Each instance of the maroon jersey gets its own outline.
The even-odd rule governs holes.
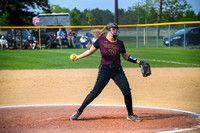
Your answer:
[[[102,56],[101,63],[102,64],[106,65],[111,64],[116,64],[121,65],[120,54],[121,53],[126,53],[126,52],[123,42],[117,39],[116,41],[112,41],[107,38],[108,37],[104,37],[99,39],[94,43],[93,47],[97,49],[100,48],[101,56]]]

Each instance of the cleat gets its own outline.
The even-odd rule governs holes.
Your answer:
[[[137,116],[133,114],[132,115],[128,115],[127,118],[127,120],[132,121],[139,122],[143,120]]]
[[[78,118],[82,113],[82,112],[77,111],[71,116],[70,120],[77,120]]]

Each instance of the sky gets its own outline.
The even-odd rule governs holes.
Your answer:
[[[49,0],[50,5],[54,4],[55,5],[59,5],[61,7],[67,8],[71,10],[75,8],[75,6],[78,10],[83,11],[85,10],[83,9],[93,9],[97,8],[105,10],[107,9],[114,13],[115,9],[115,0]],[[128,10],[128,7],[130,7],[139,2],[144,2],[147,0],[118,0],[118,8],[122,8],[126,10]],[[199,8],[200,2],[200,0],[186,0],[188,4],[191,4],[192,6],[192,10],[194,10],[196,14],[200,11],[200,6]]]

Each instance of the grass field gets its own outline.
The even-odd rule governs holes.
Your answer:
[[[92,55],[88,57],[74,62],[69,59],[70,54],[75,53],[75,54],[79,54],[87,50],[88,49],[54,49],[48,50],[44,49],[46,50],[0,50],[0,68],[1,70],[12,69],[58,69],[81,68],[98,68],[100,61],[101,57],[100,52],[99,50]],[[151,67],[200,67],[200,50],[186,49],[180,49],[158,48],[127,48],[127,53],[141,60],[143,60],[149,63],[150,63]],[[122,59],[122,63],[123,67],[138,67],[138,65],[136,64],[131,63]]]
[[[98,68],[100,62],[101,56],[99,50],[92,55],[86,58],[74,62],[69,59],[70,54],[74,53],[79,54],[87,50],[88,49],[65,49],[67,48],[62,49],[56,48],[58,49],[32,50],[0,50],[0,70],[13,69],[57,69],[80,68]],[[138,48],[136,48],[136,36],[131,34],[123,34],[119,36],[119,40],[123,40],[128,54],[134,57],[147,62],[150,63],[151,67],[200,67],[200,52],[199,45],[195,45],[187,46],[185,50],[182,46],[174,46],[169,48],[163,45],[162,38],[161,36],[158,41],[158,45],[157,45],[155,36],[148,36],[148,43],[144,45],[144,37],[139,35],[138,42]],[[138,65],[125,61],[122,58],[122,63],[123,67],[138,67]],[[80,43],[79,42],[79,38],[78,36],[76,44]],[[197,49],[190,49],[195,48]]]

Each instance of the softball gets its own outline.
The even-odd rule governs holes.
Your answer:
[[[77,57],[73,54],[71,56],[70,54],[70,59],[73,60]]]

